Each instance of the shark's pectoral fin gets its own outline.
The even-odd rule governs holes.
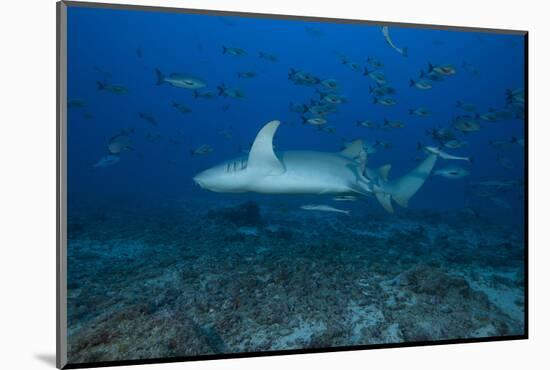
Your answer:
[[[390,194],[380,192],[376,192],[375,194],[377,199],[383,207],[387,212],[392,213],[394,212],[391,202],[391,198]]]
[[[285,172],[285,168],[284,166],[275,154],[273,148],[273,137],[281,121],[274,120],[266,124],[258,133],[251,148],[248,159],[247,170],[264,175],[279,175]]]

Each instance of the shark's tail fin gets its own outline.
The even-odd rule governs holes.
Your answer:
[[[414,169],[406,175],[397,180],[391,184],[392,190],[391,192],[393,200],[402,207],[407,207],[409,199],[420,189],[430,174],[437,160],[437,155],[431,154]]]
[[[410,199],[422,186],[430,174],[437,160],[437,156],[431,153],[425,160],[420,163],[417,167],[407,174],[397,180],[388,182],[384,181],[383,176],[380,176],[382,181],[379,189],[375,193],[376,197],[386,211],[393,213],[393,209],[391,201],[392,199],[398,204],[403,207],[407,207]],[[386,178],[389,167],[384,166],[381,169]]]

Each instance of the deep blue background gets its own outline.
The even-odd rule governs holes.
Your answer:
[[[397,47],[408,47],[409,55],[406,59],[387,45],[378,26],[261,19],[70,7],[68,11],[68,94],[70,98],[84,100],[86,107],[69,110],[68,167],[69,206],[87,202],[96,203],[102,201],[156,204],[167,199],[225,199],[231,195],[209,193],[198,188],[191,180],[194,174],[225,159],[239,155],[239,146],[248,147],[260,127],[270,120],[278,119],[283,122],[274,140],[277,150],[303,149],[338,151],[344,139],[363,137],[367,143],[385,139],[393,144],[391,150],[380,149],[368,159],[371,167],[391,162],[393,168],[390,177],[395,178],[415,165],[417,142],[431,143],[424,130],[440,125],[448,126],[455,115],[465,114],[455,107],[456,100],[477,104],[480,113],[504,108],[505,90],[524,87],[524,48],[522,36],[391,27],[390,34]],[[473,206],[492,212],[495,207],[487,200],[467,195],[468,183],[482,180],[523,179],[523,149],[517,145],[501,153],[514,162],[515,169],[502,168],[497,161],[497,151],[488,146],[488,140],[508,140],[512,135],[523,138],[523,120],[512,119],[496,123],[484,123],[480,132],[459,136],[470,144],[450,153],[474,157],[473,165],[439,161],[439,167],[451,164],[461,165],[471,171],[471,176],[458,180],[450,180],[439,177],[431,177],[411,202],[411,207],[442,209]],[[300,116],[288,110],[289,102],[304,103],[314,96],[314,88],[293,85],[286,75],[290,67],[310,72],[319,77],[337,79],[349,102],[340,106],[338,113],[329,116],[329,121],[338,131],[332,135],[300,124]],[[155,67],[167,74],[174,72],[190,73],[206,81],[208,91],[223,83],[245,90],[246,98],[242,100],[219,97],[211,101],[193,98],[192,90],[175,88],[167,84],[156,86]],[[367,88],[374,82],[342,64],[337,52],[366,67],[368,56],[382,60],[389,83],[397,89],[398,105],[387,107],[373,104]],[[134,151],[123,153],[120,163],[106,168],[91,167],[106,153],[106,140],[123,129],[133,127]],[[458,72],[427,91],[409,88],[409,79],[427,67],[428,62],[435,64],[453,64]],[[97,90],[95,82],[103,77],[94,67],[110,72],[112,83],[128,87],[128,93],[120,96]],[[390,130],[372,130],[355,126],[355,121],[367,119],[381,124],[384,118],[404,120],[406,128]],[[503,211],[521,225],[523,199],[502,195],[515,209]],[[189,149],[208,143],[216,150],[209,156],[191,157]],[[424,105],[433,112],[429,118],[410,116],[407,109]],[[222,54],[222,46],[245,48],[248,54],[242,58]],[[138,118],[138,112],[152,113],[160,124],[157,128]],[[186,104],[194,111],[184,116],[170,105],[172,100]],[[258,58],[259,51],[277,54],[280,62],[274,63]],[[479,76],[473,76],[459,66],[466,61],[480,70]],[[250,70],[259,73],[255,79],[238,79],[236,72]],[[231,126],[235,136],[228,141],[216,132]],[[149,132],[162,135],[160,142],[152,143],[144,138]],[[305,31],[307,27],[319,29],[323,35],[315,36]],[[93,113],[95,119],[85,119],[82,112]],[[182,141],[180,146],[170,143],[170,138]],[[139,47],[143,51],[140,59],[135,52]],[[221,110],[229,102],[230,110]]]

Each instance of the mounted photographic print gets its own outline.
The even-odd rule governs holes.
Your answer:
[[[58,12],[58,368],[68,368],[500,340],[527,338],[527,60],[527,32],[230,12],[70,2],[60,2]]]

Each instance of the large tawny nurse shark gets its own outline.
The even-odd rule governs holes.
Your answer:
[[[431,154],[413,170],[399,179],[392,181],[387,180],[391,165],[383,166],[376,170],[366,169],[366,154],[361,140],[357,140],[340,152],[290,151],[275,153],[273,149],[273,137],[281,122],[275,120],[266,124],[258,133],[247,157],[242,157],[221,163],[196,175],[193,180],[203,188],[216,192],[231,193],[253,192],[268,194],[358,194],[365,195],[374,194],[385,209],[389,212],[393,212],[392,199],[399,205],[406,207],[410,198],[418,191],[432,171],[437,159],[437,155]]]

